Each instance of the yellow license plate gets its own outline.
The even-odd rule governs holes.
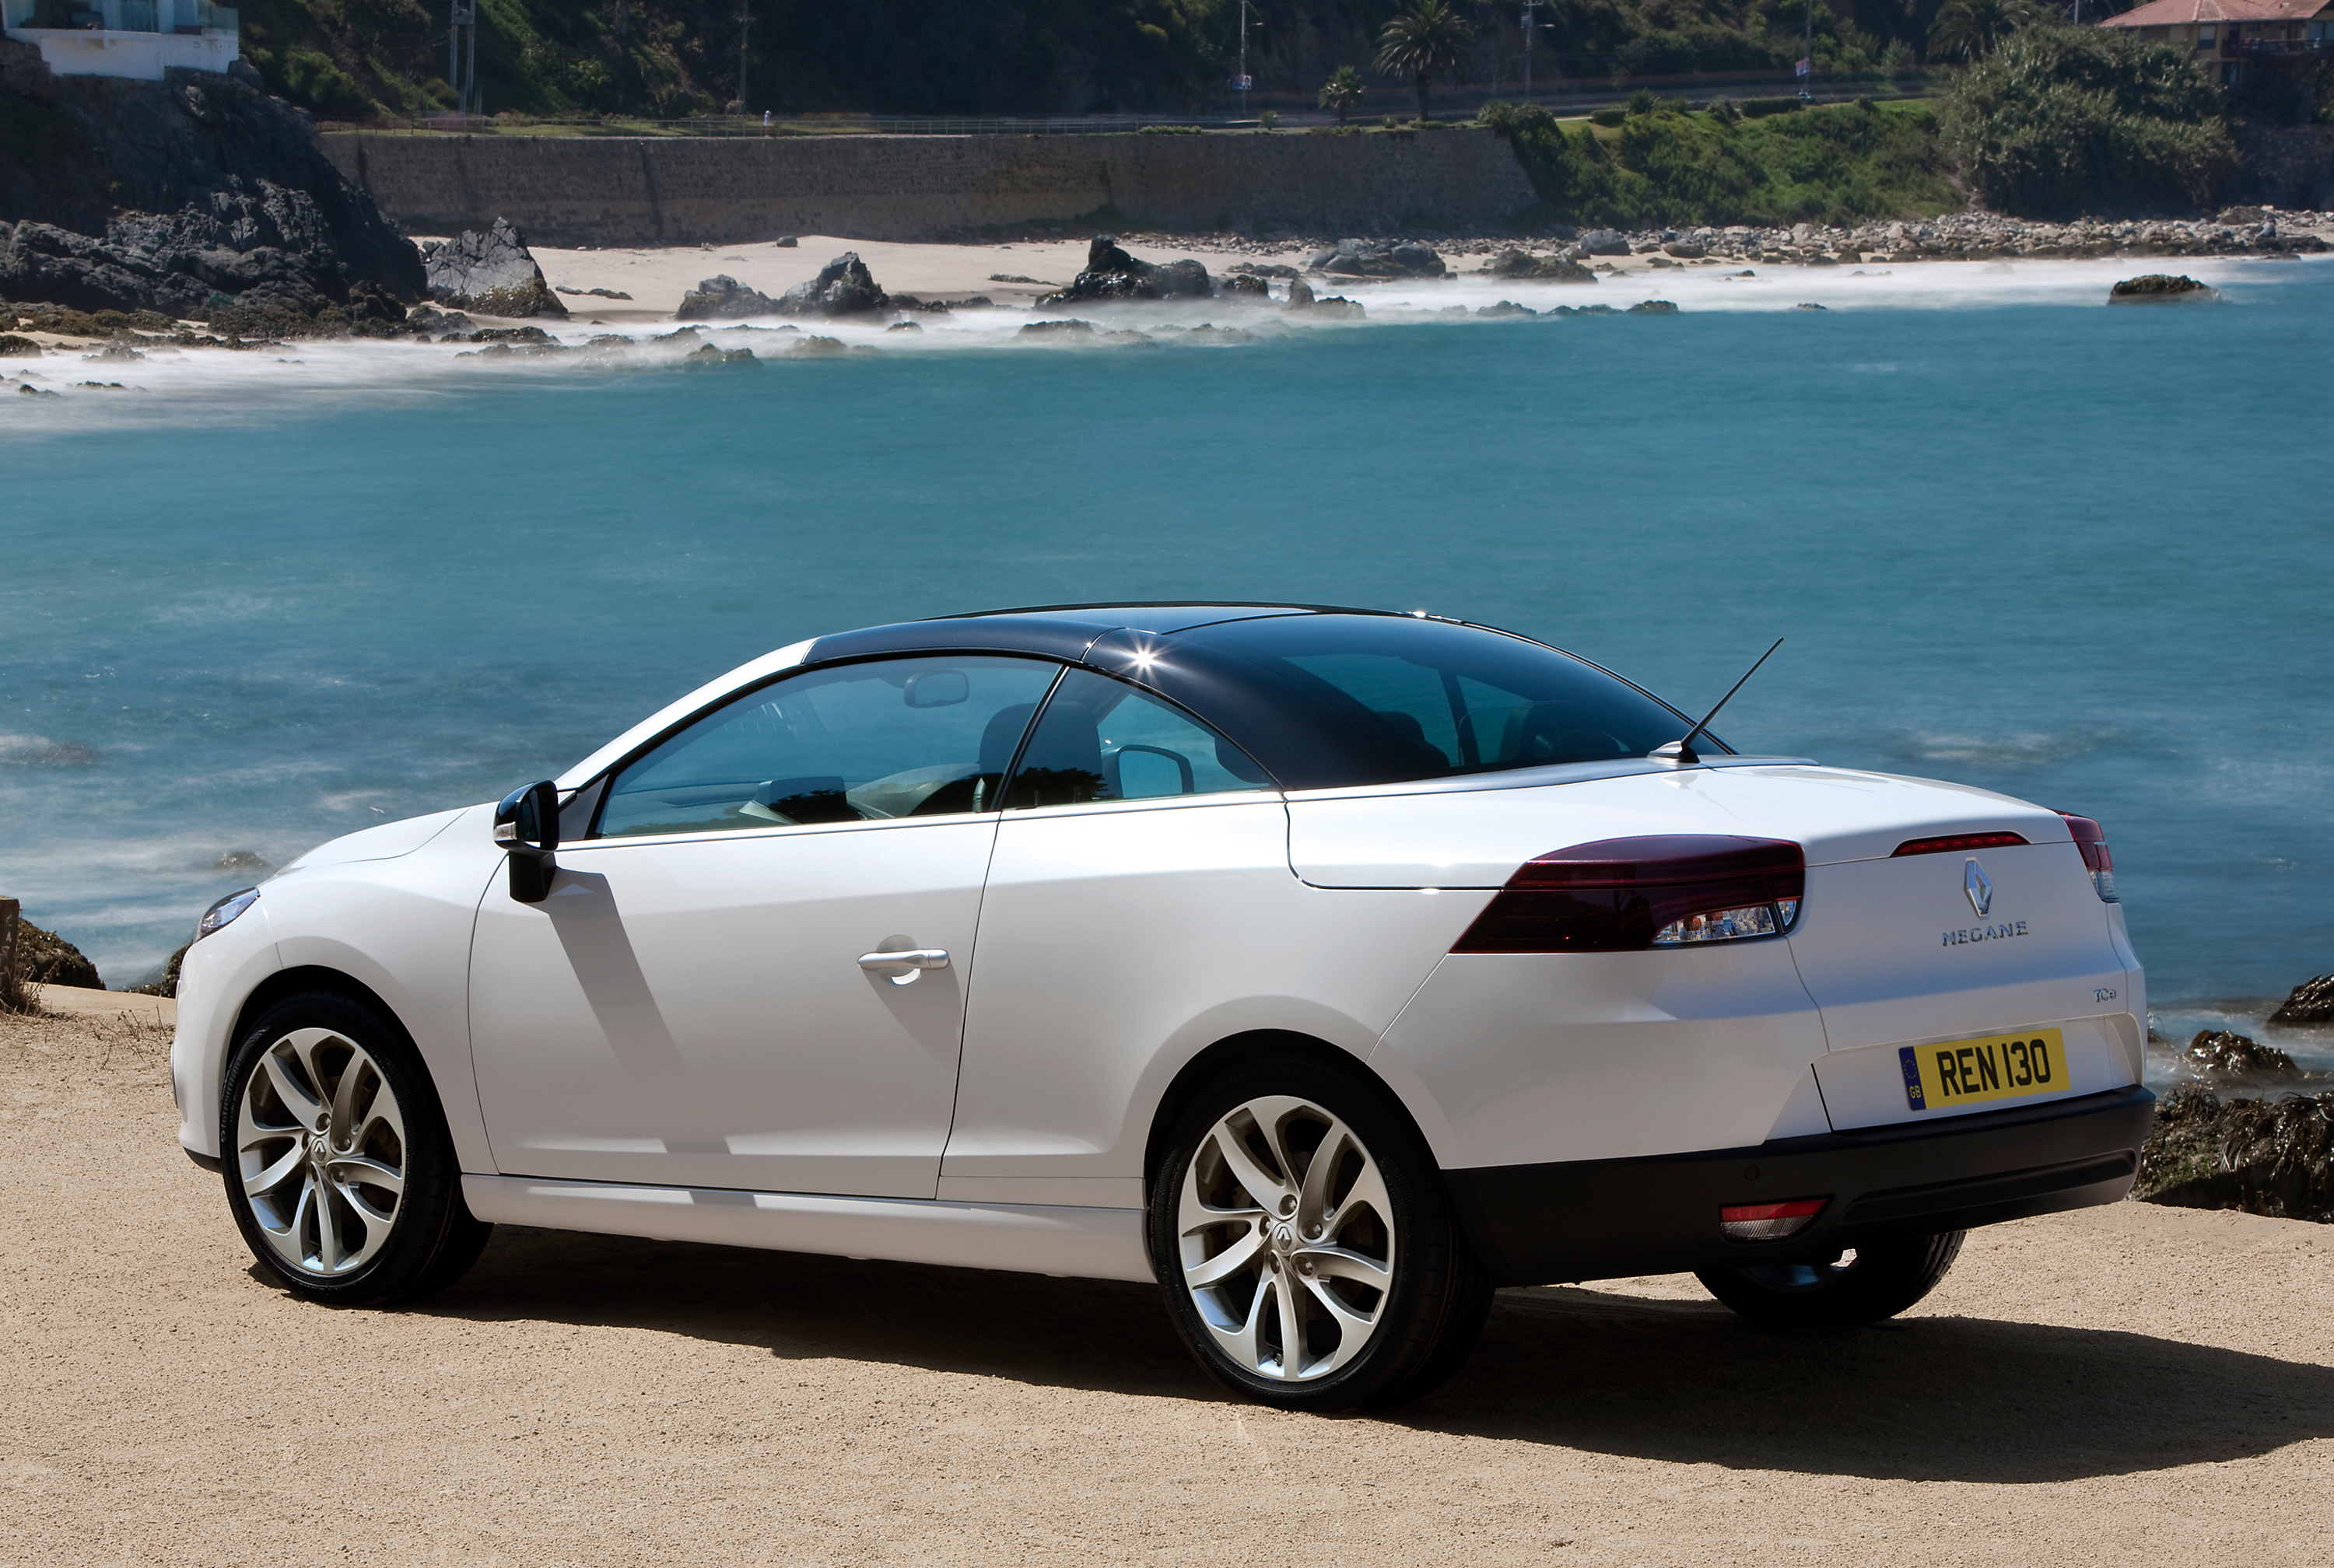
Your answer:
[[[2012,1034],[1899,1048],[1907,1102],[1914,1111],[2033,1096],[2064,1089],[2069,1082],[2062,1034],[2058,1029],[2037,1029]]]

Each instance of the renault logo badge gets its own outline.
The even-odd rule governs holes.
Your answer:
[[[1969,902],[1977,917],[1983,919],[1989,914],[1992,894],[1992,884],[1975,860],[1972,859],[1965,862],[1964,890]]]

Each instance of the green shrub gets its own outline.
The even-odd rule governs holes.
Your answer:
[[[2210,206],[2236,168],[2236,152],[2223,117],[2222,92],[2185,51],[2127,36],[2123,31],[2043,24],[2022,29],[1957,78],[1940,101],[1945,140],[1963,175],[1986,203],[2008,214],[2047,218],[2191,210]]]
[[[1652,115],[1658,109],[1661,100],[1649,90],[1641,88],[1632,92],[1627,101],[1626,113],[1632,116]]]
[[[1548,216],[1567,221],[1625,226],[1838,223],[1937,212],[1958,206],[1934,119],[1924,111],[1883,113],[1843,106],[1753,124],[1668,114],[1627,116],[1609,149],[1588,130],[1573,135],[1542,108],[1493,103],[1483,109],[1481,121],[1509,142]]]
[[[285,52],[280,64],[280,84],[285,97],[320,115],[328,117],[351,118],[370,115],[374,105],[354,80],[327,55],[313,50],[295,47]]]
[[[1607,128],[1618,127],[1625,118],[1626,111],[1616,106],[1595,110],[1589,117],[1592,124]]]
[[[1804,106],[1802,101],[1794,96],[1779,96],[1748,99],[1742,101],[1741,108],[1744,118],[1759,119],[1779,114],[1796,112]]]

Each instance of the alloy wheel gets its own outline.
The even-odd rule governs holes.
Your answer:
[[[1244,1101],[1217,1121],[1196,1144],[1182,1182],[1177,1228],[1181,1282],[1214,1343],[1242,1371],[1260,1378],[1288,1382],[1318,1380],[1350,1363],[1370,1342],[1384,1315],[1396,1266],[1396,1236],[1386,1185],[1371,1153],[1343,1121],[1319,1106],[1292,1096],[1264,1096]]]
[[[345,1277],[368,1265],[390,1238],[403,1198],[407,1142],[402,1110],[378,1063],[363,1047],[332,1028],[310,1027],[291,1030],[267,1047],[246,1079],[237,1105],[236,1147],[238,1178],[262,1236],[278,1262],[309,1275]]]

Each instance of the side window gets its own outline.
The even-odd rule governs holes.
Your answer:
[[[1179,710],[1125,684],[1089,671],[1073,669],[1062,680],[1032,736],[1006,797],[1007,809],[1110,801],[1173,798],[1270,787],[1268,774],[1231,743]]]
[[[1364,652],[1288,655],[1288,662],[1331,685],[1371,711],[1390,745],[1415,752],[1419,776],[1432,776],[1477,759],[1466,755],[1472,733],[1462,727],[1463,704],[1456,687],[1438,669],[1396,657]]]
[[[1060,667],[1038,660],[988,657],[923,657],[873,661],[806,672],[744,696],[699,720],[614,775],[597,828],[600,837],[738,830],[997,810],[1004,770]]]

